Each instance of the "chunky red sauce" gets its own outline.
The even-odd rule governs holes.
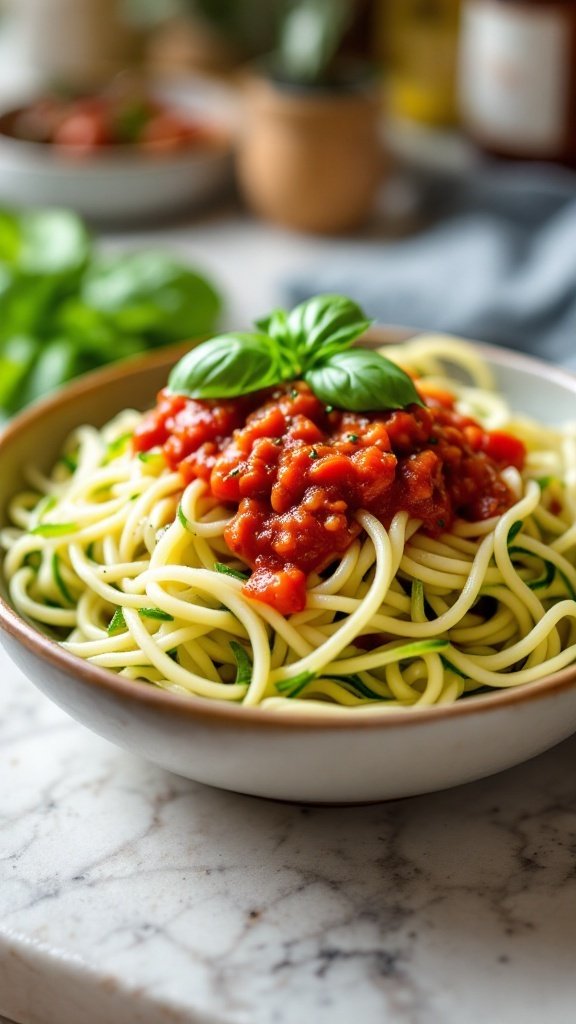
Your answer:
[[[198,401],[161,391],[157,407],[146,416],[134,435],[136,451],[162,446],[169,467],[180,470],[185,483],[198,477],[208,482],[213,495],[237,509],[224,535],[229,548],[254,569],[243,590],[287,615],[305,607],[307,574],[320,571],[347,549],[360,529],[353,515],[360,509],[368,510],[387,526],[396,512],[403,510],[422,521],[423,531],[434,537],[449,529],[457,516],[472,521],[503,513],[515,499],[499,473],[506,466],[522,467],[526,453],[522,442],[504,433],[486,431],[475,421],[456,412],[452,396],[428,391],[425,408],[412,404],[407,410],[371,413],[350,413],[325,407],[301,381],[294,385],[224,401]]]

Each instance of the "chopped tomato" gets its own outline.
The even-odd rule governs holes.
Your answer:
[[[500,466],[513,466],[520,470],[523,466],[526,455],[526,450],[522,441],[506,433],[498,431],[492,431],[483,435],[482,450]]]
[[[89,153],[109,143],[110,139],[107,122],[104,113],[95,109],[80,109],[76,112],[72,112],[62,120],[54,134],[54,142],[58,145],[74,147],[78,151]]]

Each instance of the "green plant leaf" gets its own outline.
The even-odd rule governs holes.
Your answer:
[[[255,321],[255,325],[261,333],[265,333],[277,340],[284,341],[288,338],[289,332],[287,323],[288,319],[288,314],[286,310],[280,308],[271,312],[270,314]]]
[[[377,352],[359,348],[335,353],[324,362],[310,369],[304,374],[304,378],[318,398],[328,404],[353,411],[371,411],[403,408],[411,404],[424,405],[410,377],[392,362],[386,359]]]
[[[282,379],[283,370],[277,346],[272,339],[265,334],[232,333],[218,336],[197,346],[186,354],[174,367],[168,380],[168,389],[173,393],[199,399],[212,399],[233,397],[265,388],[277,383]]]
[[[213,331],[221,300],[212,285],[197,273],[172,258],[153,252],[93,258],[91,237],[82,220],[70,211],[53,209],[16,212],[0,210],[0,410],[10,414],[32,400],[78,374],[159,345]]]
[[[71,275],[78,274],[86,264],[91,252],[91,243],[90,236],[82,220],[71,211],[54,209],[27,211],[20,215],[20,243],[17,262],[18,268],[22,273],[33,275]]]
[[[77,373],[77,348],[71,339],[63,337],[53,339],[43,345],[38,354],[37,358],[28,375],[19,396],[21,404],[28,404],[47,392],[53,390],[72,378]]]
[[[7,339],[0,348],[0,407],[12,412],[21,405],[21,393],[22,385],[33,365],[39,350],[39,341],[27,335],[18,335]]]
[[[339,295],[324,294],[309,299],[293,309],[287,316],[285,340],[299,352],[306,370],[317,359],[324,360],[333,353],[345,350],[350,345],[371,325],[372,321],[366,318],[360,307],[350,299]],[[270,333],[278,326],[281,330],[281,323],[276,319],[271,322],[269,328]]]
[[[150,251],[98,259],[87,274],[83,283],[81,296],[86,305],[107,315],[116,328],[126,333],[147,335],[163,343],[181,340],[205,334],[213,329],[221,307],[220,297],[210,282],[204,277],[163,253]]]
[[[289,7],[285,16],[279,43],[279,60],[281,70],[290,81],[306,84],[329,82],[332,62],[339,48],[346,30],[350,24],[355,9],[352,0],[299,0]]]

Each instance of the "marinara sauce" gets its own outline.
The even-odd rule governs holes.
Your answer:
[[[359,508],[370,512],[387,526],[399,510],[422,521],[423,532],[434,537],[450,529],[457,516],[473,522],[503,513],[515,499],[500,473],[507,465],[522,468],[525,456],[524,444],[508,434],[484,430],[476,421],[455,411],[453,396],[420,388],[426,406],[372,413],[351,413],[324,405],[302,381],[290,385],[229,400],[201,401],[160,391],[157,407],[144,417],[134,436],[136,451],[161,446],[169,467],[179,470],[186,484],[197,477],[207,482],[214,497],[236,509],[224,536],[230,549],[254,569],[243,592],[287,615],[304,609],[306,598],[306,577],[323,569],[347,549],[360,530],[354,515]]]

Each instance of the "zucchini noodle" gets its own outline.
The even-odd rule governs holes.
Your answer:
[[[67,439],[62,456],[49,477],[32,468],[27,475],[29,487],[10,501],[8,526],[0,534],[5,573],[13,605],[75,655],[134,680],[134,686],[152,685],[181,694],[283,710],[354,712],[443,705],[473,694],[526,684],[576,662],[576,422],[549,428],[510,411],[503,396],[494,391],[490,371],[471,345],[438,335],[382,351],[433,385],[457,396],[457,409],[491,430],[504,430],[523,441],[527,449],[526,468],[502,471],[516,502],[501,516],[477,522],[458,521],[437,539],[426,535],[406,511],[395,514],[388,529],[366,510],[356,514],[361,533],[325,572],[309,576],[306,609],[288,617],[242,593],[247,567],[230,552],[223,537],[232,512],[211,495],[207,484],[198,479],[185,487],[179,474],[168,469],[159,449],[135,455],[129,442],[141,414],[124,411],[100,431],[82,425]]]

